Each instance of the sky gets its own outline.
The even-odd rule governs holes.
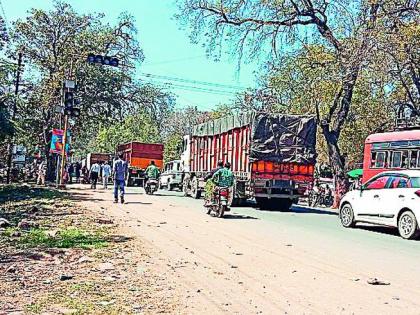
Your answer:
[[[171,90],[177,95],[177,107],[184,107],[189,105],[196,106],[202,110],[211,110],[218,104],[225,103],[234,98],[232,91],[238,91],[236,87],[247,88],[255,86],[255,74],[259,67],[255,63],[242,65],[238,73],[237,68],[237,61],[228,56],[223,56],[221,62],[216,62],[206,57],[203,46],[190,43],[188,31],[180,29],[178,22],[173,17],[177,10],[173,0],[66,0],[79,13],[105,13],[104,21],[115,25],[120,13],[126,11],[135,16],[138,32],[138,39],[145,55],[145,61],[138,67],[139,79],[161,83],[169,82],[175,83],[177,87],[172,86]],[[30,8],[51,9],[53,1],[49,0],[0,0],[3,8],[0,13],[5,16],[9,24],[19,18],[25,18]],[[196,81],[214,83],[221,86],[199,84],[189,80]],[[205,92],[195,90],[198,88],[208,90]],[[180,79],[189,81],[174,81],[173,78]],[[225,88],[226,84],[236,88]],[[231,93],[220,93],[221,89]],[[143,74],[150,74],[154,76],[147,77]]]

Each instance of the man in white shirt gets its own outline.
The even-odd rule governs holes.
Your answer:
[[[96,186],[100,170],[100,166],[96,161],[91,167],[90,171],[91,187],[92,189],[96,189]]]
[[[111,167],[108,163],[108,161],[105,161],[104,165],[102,167],[102,174],[103,184],[103,188],[106,189],[108,188],[108,183],[109,177],[111,174]]]

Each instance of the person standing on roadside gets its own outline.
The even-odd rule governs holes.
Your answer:
[[[102,167],[102,171],[103,187],[104,189],[108,189],[108,184],[109,178],[111,174],[111,167],[108,163],[108,161],[105,161]]]
[[[118,159],[114,161],[113,169],[114,189],[114,203],[118,203],[118,188],[120,191],[120,199],[122,204],[124,203],[125,185],[125,179],[126,181],[128,167],[126,161],[124,161],[124,157],[123,154],[119,154]]]
[[[90,171],[91,187],[92,189],[96,189],[96,186],[100,170],[100,166],[96,161],[91,167]]]
[[[45,185],[45,180],[47,169],[47,162],[46,160],[42,160],[40,164],[38,166],[38,173],[37,184],[40,185]]]

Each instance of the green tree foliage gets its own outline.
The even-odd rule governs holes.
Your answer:
[[[55,1],[53,10],[47,11],[32,8],[27,18],[16,22],[13,31],[13,50],[24,49],[24,55],[26,67],[32,70],[26,77],[28,88],[24,98],[25,102],[19,107],[21,130],[30,130],[31,135],[40,135],[47,148],[49,139],[48,134],[52,127],[58,127],[59,117],[55,112],[56,106],[60,103],[62,82],[66,78],[72,77],[76,80],[79,87],[77,94],[81,101],[82,116],[75,122],[81,130],[86,123],[88,127],[92,125],[92,120],[107,121],[114,119],[123,119],[135,101],[134,97],[139,93],[139,85],[134,83],[132,79],[133,73],[132,67],[134,63],[143,59],[143,54],[136,40],[136,32],[133,19],[127,15],[122,15],[116,26],[111,26],[102,22],[102,15],[80,15],[75,12],[70,5],[60,1]],[[126,67],[118,69],[107,67],[98,67],[87,64],[86,57],[90,52],[118,57]]]
[[[115,153],[116,145],[134,141],[149,143],[159,143],[161,139],[158,128],[156,124],[150,115],[143,111],[135,114],[127,116],[122,122],[116,122],[101,126],[91,149],[91,152],[98,152]]]

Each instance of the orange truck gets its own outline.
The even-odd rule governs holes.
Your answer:
[[[117,146],[117,154],[123,154],[125,161],[129,163],[127,182],[127,186],[132,186],[136,185],[143,186],[145,178],[145,171],[151,161],[154,161],[156,166],[160,169],[164,168],[163,167],[163,156],[164,148],[163,144],[155,144],[135,142],[128,142],[130,143],[122,144]]]

